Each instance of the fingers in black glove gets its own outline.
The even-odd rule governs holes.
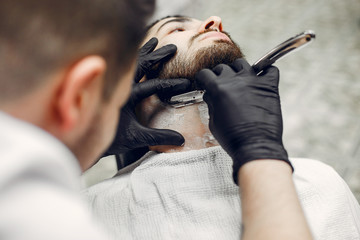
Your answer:
[[[238,59],[230,66],[222,64],[216,66],[213,70],[205,69],[199,72],[196,76],[196,81],[206,92],[204,96],[204,100],[208,105],[210,118],[209,127],[214,136],[232,158],[234,162],[233,167],[233,175],[235,183],[237,183],[237,173],[240,167],[247,162],[260,159],[276,159],[286,161],[291,165],[288,159],[287,153],[282,142],[282,132],[283,130],[280,100],[278,92],[279,72],[276,67],[270,67],[263,72],[261,76],[257,76],[251,66],[243,59]]]
[[[166,92],[170,94],[178,94],[184,91],[190,87],[191,83],[188,79],[167,79],[163,80],[157,79],[153,79],[134,85],[133,90],[127,103],[121,111],[120,118],[115,138],[109,149],[105,152],[103,156],[124,153],[139,148],[160,145],[174,145],[179,146],[183,145],[185,140],[181,134],[173,130],[148,128],[140,124],[137,119],[135,113],[135,107],[140,101],[156,93],[162,92]]]
[[[177,47],[173,44],[169,44],[164,46],[160,48],[155,51],[153,51],[156,47],[158,43],[158,42],[157,38],[152,38],[140,49],[138,57],[138,62],[137,69],[136,69],[134,81],[137,83],[138,82],[142,79],[144,75],[148,74],[151,70],[156,64],[165,62],[169,60],[176,52],[177,51]]]
[[[139,57],[143,57],[152,52],[156,47],[158,43],[158,39],[154,37],[152,38],[151,38],[148,42],[144,44],[144,46],[140,48],[139,53]]]
[[[151,79],[138,84],[134,86],[131,98],[134,104],[138,103],[144,99],[154,94],[162,95],[168,97],[170,97],[178,94],[183,93],[190,89],[191,85],[190,81],[186,79]]]
[[[179,133],[175,131],[167,129],[157,129],[140,126],[140,130],[142,127],[142,131],[139,131],[139,133],[137,137],[138,146],[149,146],[168,145],[181,146],[184,144],[185,140],[183,136]]]
[[[243,70],[252,74],[255,74],[255,72],[254,70],[246,60],[242,58],[238,58],[240,59],[236,59],[230,66],[235,70],[233,71],[239,72]]]

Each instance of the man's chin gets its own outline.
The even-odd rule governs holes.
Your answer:
[[[204,68],[208,68],[210,69],[214,68],[217,64],[230,64],[234,62],[238,58],[244,58],[244,55],[238,46],[234,43],[227,40],[221,39],[215,39],[213,45],[199,49],[196,54],[195,59],[199,61],[197,65],[198,65],[197,70],[199,71]]]
[[[199,49],[196,53],[193,59],[188,60],[193,62],[193,68],[189,70],[188,75],[193,79],[197,72],[205,68],[212,69],[216,66],[220,64],[230,64],[234,62],[238,58],[243,58],[244,56],[239,47],[234,43],[227,40],[222,39],[218,39],[212,42],[215,43],[210,46]]]

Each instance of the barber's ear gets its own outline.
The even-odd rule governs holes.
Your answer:
[[[59,91],[59,94],[57,98],[57,111],[60,118],[60,129],[65,132],[71,131],[75,128],[81,128],[87,126],[98,109],[102,99],[102,93],[104,81],[104,76],[106,69],[106,62],[101,56],[88,56],[83,58],[70,67],[63,77]]]

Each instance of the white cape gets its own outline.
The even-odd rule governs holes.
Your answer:
[[[232,181],[232,161],[221,147],[213,147],[205,149],[178,153],[168,153],[158,154],[151,152],[144,156],[135,169],[126,173],[118,174],[113,178],[100,183],[84,191],[95,214],[108,226],[110,231],[119,239],[152,239],[156,240],[165,239],[207,240],[211,239],[238,240],[241,235],[241,215],[240,200],[238,188]],[[307,159],[291,159],[295,169],[293,176],[300,199],[315,239],[331,240],[360,239],[360,210],[359,205],[343,179],[330,167],[318,161]]]

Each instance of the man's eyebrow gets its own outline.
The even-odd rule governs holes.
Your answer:
[[[161,28],[162,28],[167,24],[171,23],[172,22],[187,22],[191,21],[191,19],[186,17],[180,17],[176,18],[169,20],[164,23],[158,28],[157,32],[159,32]]]

